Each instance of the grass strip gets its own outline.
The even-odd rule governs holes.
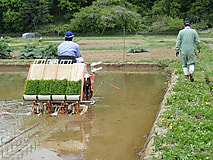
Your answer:
[[[179,77],[176,83],[173,87],[168,98],[166,100],[165,106],[167,109],[160,115],[161,119],[157,124],[161,129],[165,130],[165,132],[155,132],[154,143],[154,149],[152,153],[152,159],[213,159],[213,99],[212,90],[213,76],[212,69],[213,65],[212,61],[213,57],[212,52],[208,47],[202,44],[202,52],[197,59],[196,68],[194,75],[195,81],[191,83],[189,80],[185,80],[183,74],[180,62],[172,62],[167,69],[171,71],[175,71],[175,74]]]

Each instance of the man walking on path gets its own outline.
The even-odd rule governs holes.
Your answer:
[[[199,54],[200,52],[201,47],[200,46],[200,42],[199,37],[196,31],[197,30],[191,29],[190,21],[185,21],[184,24],[184,29],[181,30],[178,35],[176,42],[176,46],[175,50],[176,52],[176,56],[178,56],[180,51],[180,53],[182,62],[183,71],[186,79],[190,78],[191,82],[193,82],[194,81],[193,74],[195,67],[195,43]]]

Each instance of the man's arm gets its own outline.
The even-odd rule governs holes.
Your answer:
[[[197,47],[198,52],[200,52],[201,47],[200,44],[200,40],[197,32],[195,32],[195,43]]]
[[[179,32],[176,42],[176,48],[175,49],[176,53],[176,57],[179,56],[180,49],[181,43],[181,39],[180,32]]]
[[[176,46],[175,51],[178,52],[180,51],[181,39],[180,32],[179,32],[176,42]]]
[[[82,57],[81,56],[79,46],[80,45],[76,44],[76,49],[77,53],[76,54],[76,58]]]

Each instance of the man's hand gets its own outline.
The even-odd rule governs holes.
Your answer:
[[[179,52],[176,52],[176,57],[180,56],[179,55]]]

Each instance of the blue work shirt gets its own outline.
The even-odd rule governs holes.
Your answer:
[[[81,57],[79,46],[78,44],[72,41],[65,41],[59,45],[58,48],[58,56],[75,56],[77,58]]]

